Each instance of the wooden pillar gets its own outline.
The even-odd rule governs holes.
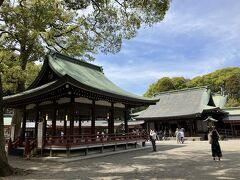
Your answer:
[[[128,133],[129,132],[128,123],[129,111],[125,105],[124,116],[124,125],[125,133]]]
[[[58,104],[54,103],[53,115],[52,124],[52,135],[55,136],[56,136],[56,124],[57,114],[58,108],[57,110],[57,105]]]
[[[43,137],[46,137],[47,127],[47,121],[48,117],[47,119],[45,114],[45,117],[43,119]]]
[[[91,134],[96,134],[95,125],[96,116],[95,107],[95,100],[92,100],[91,115],[92,113],[91,126]]]
[[[24,142],[25,140],[26,125],[26,120],[27,116],[26,107],[24,107],[23,114],[22,129],[20,138],[20,142]]]
[[[38,133],[38,129],[39,115],[39,106],[37,103],[36,108],[35,121],[35,132],[34,137],[37,138]]]
[[[68,118],[67,109],[65,112],[64,125],[64,135],[67,135],[67,124]]]
[[[80,136],[82,133],[81,120],[80,115],[78,118],[79,123],[78,130]]]
[[[74,133],[73,134],[74,131],[74,113],[75,109],[74,102],[74,98],[72,95],[71,99],[70,112],[70,133],[68,134],[73,135]]]
[[[107,114],[108,128],[108,133],[110,133],[111,123],[111,116],[110,118],[111,114],[110,116],[111,112],[109,109],[109,112]]]
[[[109,121],[111,122],[109,124],[110,126],[109,129],[110,127],[109,132],[110,134],[114,133],[114,103],[111,103],[110,116]]]

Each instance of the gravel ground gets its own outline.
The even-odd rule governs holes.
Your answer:
[[[221,149],[222,147],[223,157],[221,161],[213,161],[211,155],[210,146],[207,141],[186,141],[185,144],[178,144],[174,141],[161,141],[157,142],[157,152],[152,152],[151,148],[108,156],[94,158],[65,163],[46,161],[42,159],[34,159],[28,160],[18,157],[9,156],[9,162],[13,167],[25,169],[24,175],[17,175],[5,178],[3,179],[62,179],[103,180],[136,180],[177,179],[228,179],[240,179],[240,140],[229,140],[225,141],[220,141]],[[150,147],[150,142],[146,144]]]

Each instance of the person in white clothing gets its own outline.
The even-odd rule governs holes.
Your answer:
[[[179,132],[180,136],[180,141],[183,145],[184,141],[184,129],[182,127]]]
[[[156,152],[156,137],[157,135],[155,131],[153,130],[150,131],[150,135],[151,139],[150,137],[152,143],[153,151]]]
[[[179,129],[177,128],[176,127],[175,135],[177,143],[180,143],[181,138]]]

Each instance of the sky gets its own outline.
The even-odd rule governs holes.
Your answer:
[[[138,95],[143,95],[151,84],[163,77],[169,77],[182,76],[186,78],[191,78],[209,73],[222,68],[240,66],[240,0],[172,0],[170,7],[163,21],[151,27],[141,28],[138,32],[136,37],[130,40],[123,40],[121,51],[116,54],[99,54],[95,56],[95,64],[102,66],[105,74],[110,80],[123,89]]]

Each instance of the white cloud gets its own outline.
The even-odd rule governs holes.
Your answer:
[[[128,41],[124,41],[121,52],[116,55],[98,55],[96,63],[104,67],[104,71],[107,76],[111,80],[123,88],[136,93],[141,94],[146,91],[150,84],[160,78],[166,76],[183,76],[189,78],[211,72],[217,69],[229,66],[240,66],[239,56],[240,42],[239,34],[240,30],[240,15],[239,11],[240,7],[240,1],[232,0],[203,0],[199,1],[187,0],[173,0],[169,10],[164,21],[150,28],[141,29],[136,38]]]

